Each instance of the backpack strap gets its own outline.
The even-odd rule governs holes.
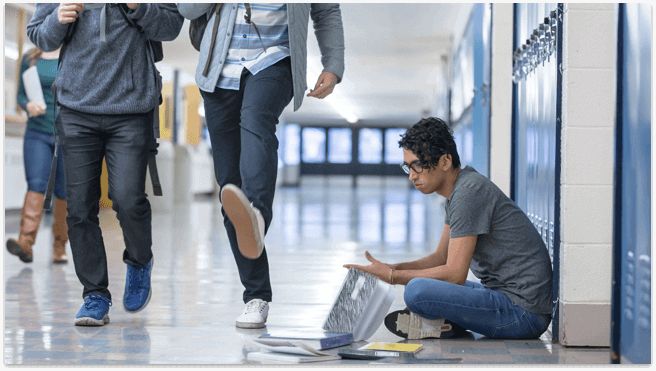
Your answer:
[[[258,29],[256,24],[255,23],[251,21],[251,7],[249,3],[244,3],[244,5],[246,9],[246,13],[244,16],[244,18],[247,24],[252,24],[257,34],[263,48],[264,52],[266,52],[266,48],[264,45],[262,40]]]
[[[71,39],[77,27],[77,20],[68,26],[67,34],[62,43],[57,66],[57,77],[51,86],[51,90],[53,95],[54,106],[53,113],[54,125],[55,145],[47,187],[44,196],[43,210],[50,210],[52,203],[52,196],[54,188],[54,184],[57,168],[59,149],[59,138],[57,134],[57,109],[58,105],[57,92],[57,81],[59,76],[59,72],[63,58],[66,46]]]
[[[159,143],[157,143],[154,131],[155,126],[159,127],[159,115],[155,107],[152,111],[152,124],[153,134],[150,141],[149,147],[149,154],[148,165],[154,196],[162,196],[162,189],[158,174],[156,159]],[[122,3],[117,6],[118,7],[123,17],[130,26],[135,28],[140,33],[144,33],[144,30],[136,23],[131,20],[127,15],[126,11],[127,5]],[[155,74],[155,83],[158,84],[157,74],[155,64],[155,52],[151,43],[148,39],[147,46],[148,56],[153,66]],[[160,105],[162,100],[161,93],[160,91]]]
[[[215,4],[212,10],[211,14],[215,14],[215,19],[213,28],[211,41],[208,55],[205,67],[202,74],[203,76],[207,76],[209,70],[210,62],[212,57],[216,36],[218,30],[219,20],[219,11],[222,4]]]

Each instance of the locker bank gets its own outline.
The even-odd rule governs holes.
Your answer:
[[[382,324],[368,340],[350,345],[359,347],[374,342],[421,343],[423,349],[413,357],[393,360],[398,364],[513,364],[530,365],[651,364],[651,225],[652,6],[645,4],[570,3],[458,4],[343,3],[339,6],[344,33],[344,75],[326,100],[306,97],[299,111],[287,105],[276,126],[278,162],[271,221],[264,239],[273,294],[265,327],[251,329],[234,326],[244,307],[243,288],[226,231],[210,136],[203,98],[195,77],[199,54],[190,43],[188,19],[175,40],[162,42],[164,58],[155,64],[162,77],[162,102],[154,113],[159,122],[157,165],[163,196],[155,196],[150,177],[146,177],[146,193],[152,209],[152,295],[147,307],[138,313],[124,312],[121,298],[126,272],[122,254],[127,245],[108,190],[109,179],[106,162],[100,177],[99,221],[108,265],[109,289],[113,294],[109,323],[102,326],[74,326],[75,315],[84,301],[70,246],[64,240],[67,263],[61,264],[52,245],[58,241],[58,210],[42,210],[33,233],[32,260],[27,262],[4,249],[4,365],[201,365],[269,364],[247,358],[256,351],[251,340],[264,334],[291,329],[319,329],[325,321],[347,274],[344,264],[366,265],[365,251],[386,264],[414,261],[436,251],[445,221],[445,197],[418,192],[399,165],[406,161],[398,140],[420,119],[438,116],[451,128],[462,167],[470,166],[489,179],[524,212],[544,242],[552,266],[552,319],[548,329],[536,339],[502,339],[470,331],[458,337],[409,340],[396,336]],[[26,30],[36,9],[35,3],[6,4],[5,10],[4,240],[19,239],[30,219],[26,214],[26,153],[30,127],[21,96],[23,59],[34,48]],[[312,18],[307,37],[307,95],[324,68]],[[313,363],[317,366],[391,363],[392,359],[362,360],[344,359]],[[405,309],[404,284],[393,284],[396,295],[389,312]],[[470,270],[467,280],[480,281]]]

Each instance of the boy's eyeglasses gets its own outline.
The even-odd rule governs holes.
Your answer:
[[[420,166],[420,162],[419,160],[415,160],[409,164],[405,163],[401,164],[400,166],[402,169],[406,174],[410,174],[410,169],[412,169],[415,173],[419,173],[423,172],[424,168]]]

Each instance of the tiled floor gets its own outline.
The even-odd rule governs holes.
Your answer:
[[[5,304],[5,364],[248,364],[247,355],[252,350],[244,341],[270,331],[289,328],[317,328],[321,326],[346,274],[344,263],[365,263],[364,250],[383,261],[394,262],[412,260],[427,254],[436,247],[443,220],[441,203],[438,196],[425,196],[408,188],[405,180],[360,179],[358,188],[351,188],[349,179],[305,179],[300,188],[279,188],[274,207],[275,219],[266,238],[274,295],[266,328],[257,330],[236,329],[233,323],[243,308],[242,289],[223,226],[218,202],[214,199],[197,199],[191,204],[177,205],[172,213],[155,213],[153,217],[154,252],[156,259],[152,279],[154,293],[148,308],[134,315],[124,312],[121,304],[126,267],[121,260],[123,245],[121,233],[113,211],[102,210],[100,218],[107,250],[113,306],[110,310],[111,323],[103,327],[74,327],[73,319],[82,303],[81,288],[72,264],[57,267],[51,264],[51,216],[44,217],[35,248],[34,262],[26,265],[4,251]],[[550,342],[545,334],[541,340],[493,340],[474,333],[465,338],[421,341],[425,349],[407,363],[524,364],[607,364],[610,351],[606,348],[566,348]],[[15,212],[6,212],[5,238],[17,236],[19,215]],[[402,340],[381,327],[369,341],[397,341]],[[393,361],[388,359],[380,361],[338,360],[323,364],[372,364]],[[403,309],[403,286],[395,286],[398,293],[391,310]]]

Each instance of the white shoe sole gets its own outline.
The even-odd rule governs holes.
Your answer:
[[[76,318],[74,322],[75,326],[102,326],[110,322],[110,320],[108,314],[107,314],[103,317],[104,318],[99,320],[90,317],[86,317]]]
[[[242,322],[236,321],[236,326],[237,328],[250,329],[255,329],[262,328],[266,326],[266,318],[265,317],[264,322],[258,323],[254,323]]]
[[[231,184],[226,184],[221,191],[221,200],[226,214],[235,228],[239,249],[242,255],[249,259],[256,259],[261,256],[263,249],[263,242],[257,224],[257,219],[248,199],[239,188]]]

